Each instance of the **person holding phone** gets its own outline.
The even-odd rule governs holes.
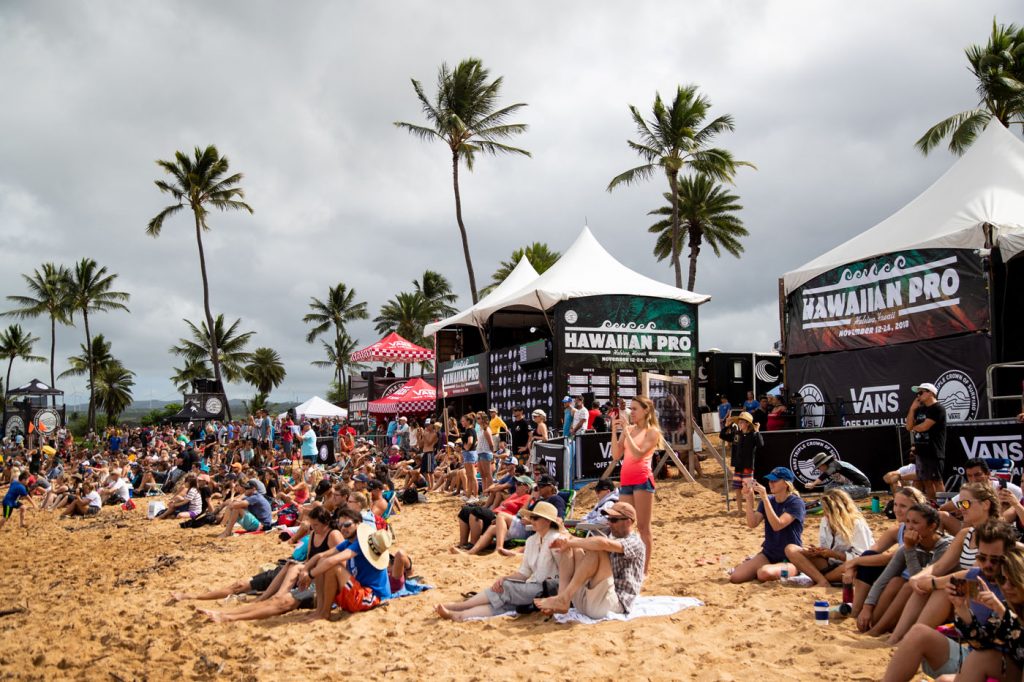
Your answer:
[[[647,396],[640,395],[633,398],[630,407],[633,424],[627,424],[620,416],[612,426],[611,454],[614,462],[621,461],[620,482],[620,500],[635,508],[637,530],[646,547],[645,575],[649,575],[653,541],[651,527],[655,486],[652,465],[653,453],[660,447],[666,447],[653,403]]]
[[[1014,548],[1003,556],[1000,574],[993,585],[980,574],[946,586],[946,593],[954,608],[954,625],[958,638],[951,637],[932,627],[922,624],[915,625],[896,650],[882,682],[902,682],[912,680],[920,665],[924,673],[932,677],[959,673],[957,679],[977,680],[994,679],[1019,681],[1024,667],[1024,628],[1020,620],[1024,607],[1024,555]],[[979,618],[977,606],[983,607]]]
[[[785,548],[790,545],[802,546],[802,538],[806,507],[794,488],[795,473],[785,467],[776,467],[765,477],[771,488],[770,496],[764,486],[752,480],[742,491],[747,497],[746,522],[751,529],[764,523],[764,539],[760,552],[734,568],[730,575],[730,582],[736,584],[757,580],[764,582],[779,580],[784,569],[794,575],[797,568],[787,561]],[[761,498],[755,510],[754,495]]]

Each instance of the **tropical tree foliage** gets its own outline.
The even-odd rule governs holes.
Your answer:
[[[50,318],[51,334],[51,347],[49,357],[51,388],[55,383],[55,364],[56,324],[71,324],[71,311],[69,303],[69,286],[70,274],[65,266],[47,262],[35,270],[32,275],[21,274],[28,290],[27,295],[7,296],[7,300],[16,305],[16,308],[3,314],[24,319],[33,319],[45,315]]]
[[[357,302],[355,289],[349,289],[344,283],[339,283],[329,288],[327,298],[323,301],[312,296],[309,306],[311,312],[304,316],[303,322],[313,325],[306,337],[307,342],[312,343],[320,336],[333,327],[337,338],[343,334],[347,323],[354,320],[368,319],[367,302]]]
[[[993,118],[1008,128],[1014,125],[1024,126],[1024,28],[1013,24],[1001,25],[993,21],[992,31],[985,46],[973,44],[965,50],[970,71],[977,80],[978,106],[955,114],[934,125],[916,142],[916,146],[922,153],[926,154],[948,138],[948,150],[957,155],[962,155]]]
[[[218,314],[214,326],[214,334],[212,339],[205,321],[198,326],[188,320],[184,320],[188,328],[190,338],[179,338],[179,344],[170,348],[170,352],[175,356],[184,358],[187,362],[204,361],[208,359],[215,361],[220,368],[223,376],[228,382],[236,382],[245,380],[244,369],[250,358],[250,354],[245,349],[254,332],[240,332],[238,328],[241,320],[237,319],[226,328],[223,314]]]
[[[336,405],[340,405],[348,400],[348,386],[346,382],[340,382],[332,380],[327,391],[325,398],[327,401]]]
[[[92,258],[82,258],[70,272],[68,295],[69,314],[81,313],[85,332],[85,350],[92,348],[89,320],[89,314],[116,310],[128,310],[126,303],[130,298],[129,293],[111,290],[118,274],[109,273],[105,266],[100,266]],[[88,364],[88,382],[90,391],[86,425],[89,430],[96,430],[96,409],[94,392],[96,363],[91,360]]]
[[[552,251],[546,243],[534,242],[526,246],[515,249],[508,261],[502,261],[492,276],[492,283],[481,291],[481,295],[487,295],[501,284],[512,272],[524,256],[538,274],[542,274],[553,265],[561,256],[560,252]]]
[[[682,274],[680,253],[681,229],[677,200],[679,175],[687,168],[717,181],[732,182],[738,167],[752,164],[735,160],[728,150],[710,146],[720,133],[734,130],[734,121],[730,115],[723,115],[707,122],[711,106],[710,100],[699,92],[696,85],[678,86],[674,99],[667,106],[657,92],[652,108],[652,117],[646,121],[636,106],[629,106],[639,141],[628,140],[628,145],[645,161],[642,165],[626,171],[612,178],[607,188],[609,192],[620,185],[630,185],[649,179],[656,173],[661,173],[666,177],[672,202],[671,224],[673,233],[671,261],[675,274],[675,286],[682,288]]]
[[[432,319],[441,319],[453,315],[459,311],[452,305],[457,299],[457,295],[453,293],[451,282],[440,273],[427,269],[419,280],[413,280],[414,290],[422,295],[430,309],[429,314]]]
[[[730,192],[727,188],[700,174],[682,177],[678,184],[677,205],[681,228],[678,232],[673,229],[672,221],[673,205],[671,196],[667,193],[663,195],[669,204],[648,213],[664,217],[649,228],[649,232],[659,235],[653,251],[659,261],[671,258],[673,253],[679,253],[684,243],[689,247],[689,268],[687,289],[692,291],[695,285],[698,259],[702,244],[706,242],[712,249],[716,257],[720,257],[722,250],[738,258],[744,249],[740,239],[750,234],[736,213],[742,209],[738,197]],[[679,239],[679,243],[672,243],[673,236]]]
[[[13,363],[17,358],[28,362],[45,362],[45,358],[33,354],[33,345],[40,340],[17,324],[7,327],[0,335],[0,358],[8,360],[8,364],[4,386],[10,388],[10,377]]]
[[[243,201],[244,191],[239,185],[244,176],[240,173],[229,174],[229,162],[226,156],[221,156],[214,145],[209,145],[205,149],[195,148],[192,157],[181,151],[176,152],[174,160],[156,160],[157,165],[171,177],[170,181],[156,179],[155,184],[162,192],[170,194],[176,202],[166,207],[150,220],[146,232],[154,238],[159,236],[165,219],[187,208],[193,213],[202,282],[206,330],[214,327],[202,233],[210,229],[207,219],[210,207],[223,211],[242,210],[252,213],[253,209]],[[221,356],[218,339],[215,334],[209,341],[209,358],[212,364],[215,379],[220,383],[222,379]]]
[[[423,333],[423,327],[431,321],[431,305],[423,295],[417,291],[411,292],[400,292],[381,307],[380,313],[373,321],[377,332],[382,335],[394,331],[411,342],[422,345],[426,342]]]
[[[97,405],[102,408],[107,418],[107,425],[117,423],[117,418],[131,405],[133,400],[132,389],[135,383],[134,379],[135,373],[124,367],[120,361],[114,360],[98,367],[95,376],[95,393]]]
[[[178,392],[185,393],[190,392],[193,381],[213,379],[213,373],[205,359],[186,359],[183,367],[179,368],[173,368],[174,373],[170,378],[171,382],[175,384],[175,387]]]
[[[339,336],[335,337],[333,346],[324,341],[321,342],[325,353],[325,359],[313,361],[311,365],[322,368],[330,368],[334,370],[334,381],[343,384],[346,370],[360,370],[366,367],[365,363],[353,362],[349,359],[353,352],[358,349],[358,342],[350,337],[345,331]]]
[[[459,163],[463,163],[472,172],[477,154],[514,154],[530,156],[528,151],[508,145],[505,141],[528,130],[525,124],[508,122],[509,118],[527,104],[519,103],[499,108],[498,102],[503,81],[501,76],[490,81],[490,74],[479,59],[471,58],[461,62],[452,70],[444,62],[438,70],[437,90],[432,101],[426,94],[420,82],[413,79],[412,84],[428,126],[404,122],[395,122],[396,126],[407,131],[423,140],[439,140],[450,150],[456,215],[461,238],[473,303],[479,300],[466,227],[463,220],[459,178]]]
[[[67,358],[69,369],[61,373],[58,378],[63,378],[75,376],[89,376],[90,358],[94,367],[99,367],[114,361],[111,349],[111,343],[106,340],[104,334],[98,334],[91,339],[90,345],[80,344],[81,354]]]
[[[254,387],[259,395],[268,396],[271,391],[282,383],[286,376],[286,371],[280,356],[275,350],[267,347],[258,347],[251,353],[248,361],[242,370],[245,381]]]

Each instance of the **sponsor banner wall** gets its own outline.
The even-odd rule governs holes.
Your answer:
[[[1011,420],[988,420],[984,421],[954,424],[947,429],[945,472],[948,476],[954,472],[961,473],[964,462],[968,459],[978,457],[986,459],[1007,459],[1012,462],[1014,471],[1019,475],[1024,468],[1024,424]]]
[[[508,421],[515,407],[522,407],[528,417],[534,409],[543,409],[547,415],[549,428],[552,428],[555,407],[553,368],[549,365],[537,364],[537,357],[543,358],[546,353],[543,340],[532,343],[492,350],[488,358],[489,389],[488,394],[488,406],[496,407],[501,415]]]
[[[441,364],[441,380],[445,396],[449,398],[475,394],[486,393],[488,385],[488,357],[486,353],[474,355],[445,362]]]
[[[990,329],[987,283],[980,255],[974,250],[952,249],[917,249],[892,253],[839,267],[815,277],[789,295],[786,304],[786,350],[789,355],[876,347]]]
[[[560,395],[571,393],[570,379],[580,383],[585,376],[588,388],[603,389],[613,376],[637,375],[641,370],[657,371],[668,374],[673,370],[691,374],[695,371],[697,343],[697,307],[683,302],[657,298],[619,295],[576,298],[558,303],[553,310],[555,329],[556,393]]]
[[[610,449],[611,445],[611,432],[601,432],[599,433],[585,433],[576,437],[575,460],[575,476],[576,480],[585,479],[599,479],[612,461]],[[609,477],[618,480],[621,466],[616,465]]]
[[[986,369],[990,361],[990,340],[987,334],[972,335],[835,354],[789,357],[787,364],[787,384],[808,403],[829,403],[834,404],[845,425],[902,424],[914,398],[911,387],[924,382],[934,383],[939,391],[937,398],[946,408],[948,421],[968,421],[988,417],[985,396]],[[825,424],[825,407],[809,405],[805,407],[805,426],[816,427]]]
[[[536,460],[544,466],[547,474],[555,478],[559,483],[560,488],[567,489],[570,485],[570,473],[568,463],[568,448],[561,443],[542,443],[535,444],[535,452]]]

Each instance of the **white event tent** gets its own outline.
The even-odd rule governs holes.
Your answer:
[[[784,275],[785,294],[789,294],[814,277],[842,265],[897,251],[920,248],[948,248],[979,249],[998,244],[1005,262],[1024,250],[1024,143],[997,121],[993,121],[959,160],[926,190],[897,212],[866,231]],[[986,226],[991,226],[991,242],[986,240]]]
[[[430,335],[448,326],[461,324],[482,327],[494,313],[504,310],[521,310],[546,311],[561,301],[585,297],[619,295],[642,296],[675,300],[697,305],[710,300],[710,296],[691,292],[650,278],[631,270],[617,260],[601,246],[588,228],[584,227],[575,241],[558,261],[544,273],[529,280],[516,289],[508,288],[508,293],[497,290],[471,308],[445,320],[425,326],[424,333]]]
[[[348,411],[331,403],[317,396],[313,397],[298,405],[294,409],[294,413],[299,417],[319,418],[324,417],[339,417],[346,418],[348,415]],[[286,411],[278,416],[282,418],[287,415]]]
[[[487,315],[481,317],[477,312],[488,307],[491,303],[501,300],[510,294],[520,289],[537,278],[538,274],[524,255],[517,264],[511,273],[492,291],[467,310],[458,313],[444,320],[426,325],[424,329],[424,336],[433,335],[438,330],[444,327],[458,325],[467,325],[481,327],[486,323]]]

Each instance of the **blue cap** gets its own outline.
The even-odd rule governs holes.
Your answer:
[[[573,400],[570,396],[566,396],[562,399],[562,403],[572,402]]]
[[[795,474],[788,468],[779,466],[773,469],[769,474],[765,476],[765,479],[771,481],[782,480],[792,482],[795,480]]]
[[[370,480],[369,477],[364,474],[355,474],[357,475],[353,476],[353,480],[361,482],[367,482]]]

